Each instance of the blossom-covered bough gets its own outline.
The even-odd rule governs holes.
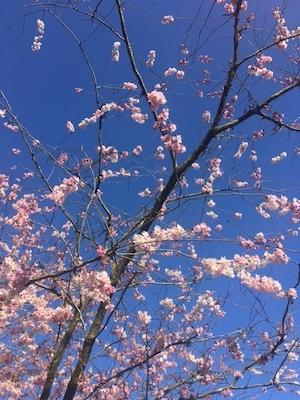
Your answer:
[[[25,4],[24,21],[35,18],[35,33],[31,43],[32,66],[59,32],[67,50],[61,63],[68,63],[75,46],[84,76],[70,75],[75,82],[71,116],[63,105],[69,99],[68,86],[61,80],[61,102],[57,127],[61,130],[56,140],[38,115],[23,115],[10,101],[9,91],[0,93],[1,134],[13,143],[10,156],[0,172],[1,229],[0,302],[0,397],[4,399],[100,399],[167,400],[171,399],[266,398],[271,394],[293,399],[300,395],[298,354],[300,350],[297,308],[297,294],[300,283],[299,255],[300,197],[297,181],[300,150],[297,105],[300,82],[299,27],[293,25],[298,6],[281,2],[241,1],[206,0],[187,9],[184,4],[140,1],[33,1]],[[35,117],[40,125],[38,133],[26,128]],[[56,112],[42,110],[54,121]]]

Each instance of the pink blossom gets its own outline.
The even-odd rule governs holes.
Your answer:
[[[24,179],[30,178],[34,176],[34,174],[31,170],[31,172],[28,172],[24,173],[23,178],[24,176]]]
[[[214,182],[215,180],[223,175],[223,171],[221,169],[221,161],[223,161],[219,158],[214,158],[209,161],[209,169],[211,172],[210,176],[209,177],[210,182]]]
[[[66,123],[66,128],[70,133],[74,133],[75,132],[75,128],[73,124],[69,119]]]
[[[42,19],[37,19],[36,23],[38,32],[39,32],[39,34],[43,35],[44,33],[45,25],[44,21],[40,20]]]
[[[164,76],[167,77],[171,76],[175,74],[176,74],[177,70],[176,68],[172,67],[168,68],[164,73]]]
[[[97,149],[101,154],[103,162],[109,162],[114,163],[114,164],[118,162],[119,156],[118,150],[114,147],[112,146],[108,146],[102,145],[101,147]]]
[[[173,16],[171,15],[167,15],[163,17],[161,21],[162,24],[164,25],[173,23],[175,20]]]
[[[147,97],[152,109],[156,111],[159,107],[167,102],[165,97],[163,93],[159,91],[155,90],[147,94]]]
[[[38,35],[34,36],[34,39],[31,47],[32,51],[34,51],[35,52],[40,50],[42,45],[42,40],[44,36],[44,32],[45,26],[44,22],[40,19],[39,18],[36,22],[37,29],[38,33]]]
[[[147,187],[148,188],[146,188],[142,191],[137,194],[141,197],[150,197],[152,194],[151,190]]]
[[[218,217],[218,213],[217,215],[214,211],[210,210],[212,211],[207,211],[206,214],[207,216],[213,219],[217,219]]]
[[[151,321],[151,317],[148,313],[147,311],[138,311],[138,318],[143,325],[149,325]]]
[[[15,155],[20,155],[21,154],[21,150],[16,148],[12,148],[12,153]]]
[[[210,111],[207,110],[203,112],[202,116],[202,120],[207,123],[210,123],[211,121],[211,115]]]
[[[58,158],[56,162],[57,162],[58,165],[64,165],[68,160],[68,154],[66,153],[61,153]]]
[[[131,118],[136,122],[140,124],[144,124],[147,120],[148,119],[148,115],[141,112],[140,113],[140,109],[134,109],[136,110],[132,110]]]
[[[254,75],[255,76],[264,78],[269,80],[273,78],[273,71],[266,69],[268,68],[263,67],[261,68],[255,65],[249,65],[248,67],[248,71],[250,75]]]
[[[293,288],[292,288],[288,290],[287,293],[287,297],[288,297],[293,300],[294,300],[298,297],[297,292],[297,290]]]
[[[113,62],[119,62],[120,56],[120,51],[119,51],[121,44],[120,42],[114,42],[112,49],[112,53],[111,56]]]
[[[213,62],[213,58],[207,55],[200,55],[197,57],[197,61],[198,61],[202,64],[211,64]]]
[[[242,142],[239,147],[236,153],[235,152],[234,158],[240,159],[247,149],[248,147],[248,142]]]
[[[206,272],[212,275],[225,276],[232,278],[235,276],[233,266],[231,261],[224,257],[219,258],[221,259],[210,258],[206,258],[202,259],[201,263],[203,266]]]
[[[233,182],[234,185],[240,188],[243,188],[248,186],[248,182],[247,181],[243,181],[235,180]]]
[[[62,205],[64,202],[67,196],[72,193],[77,191],[79,187],[79,183],[80,181],[78,177],[73,176],[69,178],[65,178],[61,184],[53,187],[52,192],[44,196],[44,198],[49,199],[50,199],[55,203],[58,205]]]
[[[142,153],[143,149],[142,146],[139,145],[137,146],[133,149],[133,154],[137,156],[138,156]]]
[[[0,197],[4,197],[9,186],[9,177],[7,175],[1,174],[0,175]]]
[[[272,293],[276,295],[280,295],[282,291],[282,287],[280,283],[272,278],[267,276],[260,276],[256,274],[255,276],[250,276],[252,275],[248,274],[242,279],[242,283],[248,287],[255,290],[260,291],[267,293]]]
[[[122,89],[131,90],[129,91],[134,90],[138,89],[137,88],[137,85],[131,82],[124,82],[122,86]]]
[[[167,134],[167,135],[161,137],[161,139],[164,143],[166,148],[169,150],[173,151],[176,154],[180,154],[186,152],[186,147],[182,144],[182,140],[181,135],[172,136]]]
[[[179,80],[183,79],[185,75],[185,72],[182,70],[178,70],[176,73],[176,78]]]
[[[271,160],[272,164],[276,164],[280,162],[286,158],[287,156],[287,152],[283,152],[281,153],[277,156],[273,157],[272,158]]]
[[[4,122],[3,126],[7,129],[13,132],[18,132],[19,130],[19,129],[18,125],[9,123],[8,122]]]
[[[201,223],[194,226],[192,231],[196,234],[203,238],[211,236],[210,234],[211,230],[211,228],[205,223]]]
[[[277,6],[273,12],[273,16],[276,22],[277,35],[275,35],[274,41],[279,43],[276,43],[276,47],[281,50],[285,50],[287,49],[289,40],[287,39],[291,34],[286,25],[286,22],[282,15],[281,11],[279,7],[278,8]]]
[[[156,150],[155,157],[160,160],[162,160],[166,157],[165,156],[163,152],[163,150],[164,150],[162,146],[158,146]]]
[[[94,300],[99,302],[108,303],[110,299],[110,295],[115,292],[115,288],[111,284],[111,282],[108,273],[105,271],[84,271],[75,276],[73,282],[74,287],[80,287],[81,294],[84,298],[88,297]]]
[[[155,62],[156,56],[156,52],[155,50],[151,50],[150,52],[149,50],[148,57],[146,63],[147,66],[149,67],[153,67]]]

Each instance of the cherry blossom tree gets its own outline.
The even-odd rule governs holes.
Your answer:
[[[295,23],[300,8],[296,1],[222,0],[190,1],[118,0],[18,1],[18,15],[12,13],[7,30],[0,35],[5,41],[21,28],[20,39],[30,60],[30,68],[11,64],[32,87],[22,104],[18,104],[19,88],[5,82],[0,95],[1,132],[4,149],[0,178],[1,211],[0,324],[0,395],[1,399],[156,400],[236,399],[295,398],[300,395],[299,366],[299,341],[297,293],[300,282],[299,261],[300,199],[298,178],[300,147],[299,101],[300,29]],[[50,104],[45,93],[41,99],[32,95],[40,84],[50,90],[56,85],[57,98]],[[51,75],[54,65],[62,68]]]

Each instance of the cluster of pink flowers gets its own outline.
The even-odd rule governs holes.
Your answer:
[[[122,89],[128,90],[130,91],[135,90],[137,89],[137,85],[131,82],[124,82],[122,86]]]
[[[264,254],[265,259],[267,263],[285,264],[288,263],[289,259],[289,258],[286,253],[285,253],[281,247],[277,247],[272,254],[266,251]]]
[[[114,147],[112,146],[108,146],[102,145],[102,146],[97,148],[97,149],[101,155],[102,161],[105,162],[117,163],[119,158],[118,150]]]
[[[158,146],[156,150],[155,157],[159,160],[163,160],[165,158],[165,154],[163,153],[164,149],[162,146]]]
[[[136,171],[130,172],[128,171],[123,168],[118,169],[120,170],[115,171],[109,170],[111,169],[105,170],[103,170],[101,176],[101,180],[102,182],[108,179],[115,177],[125,177],[134,176],[138,175],[138,171],[134,170]]]
[[[58,205],[62,205],[68,195],[77,191],[78,191],[80,180],[77,176],[73,176],[72,177],[63,179],[63,181],[60,185],[54,186],[51,193],[45,195],[44,198],[52,200],[52,201]]]
[[[98,109],[96,111],[91,117],[84,118],[78,125],[78,127],[82,129],[86,128],[89,124],[94,123],[95,123],[108,112],[115,110],[120,112],[124,111],[125,108],[119,105],[114,102],[110,102],[112,103],[107,103],[103,105]]]
[[[111,56],[113,62],[119,62],[120,56],[120,51],[119,51],[121,44],[120,42],[114,42],[112,49],[112,53]]]
[[[160,246],[162,242],[169,241],[173,241],[180,240],[184,238],[188,235],[184,228],[178,224],[177,224],[169,228],[164,229],[157,225],[155,226],[153,231],[151,234],[148,232],[143,232],[140,234],[135,234],[133,238],[134,245],[136,246],[137,251],[146,252],[153,252],[157,250]]]
[[[146,188],[142,191],[138,193],[139,196],[144,198],[145,197],[150,197],[152,194],[151,190],[148,187]]]
[[[7,122],[4,122],[3,126],[7,129],[11,131],[16,133],[17,132],[19,131],[19,128],[17,124],[11,123],[10,123],[6,121]]]
[[[44,36],[45,24],[41,19],[37,19],[36,24],[38,33],[39,34],[35,36],[31,47],[32,51],[39,51],[41,48],[42,44],[42,40]]]
[[[169,67],[164,73],[164,76],[167,77],[175,75],[177,71],[177,68],[173,67]]]
[[[167,77],[175,75],[178,80],[183,79],[185,75],[185,72],[182,70],[176,70],[178,69],[174,67],[170,67],[164,72],[164,76]]]
[[[56,323],[60,323],[70,319],[73,315],[72,308],[70,305],[67,305],[63,307],[57,307],[56,309],[50,310],[52,311],[51,313],[52,321]]]
[[[210,111],[207,110],[203,112],[202,116],[202,120],[207,123],[210,123],[211,121],[211,115]]]
[[[203,185],[202,188],[202,192],[210,195],[213,194],[213,187],[212,182],[207,181],[206,183],[202,178],[198,179],[194,182],[197,184]],[[212,216],[214,215],[213,211],[212,213],[207,214],[208,216]]]
[[[0,109],[0,118],[5,118],[6,112],[6,110],[4,109]]]
[[[266,276],[262,276],[255,274],[255,276],[251,276],[250,274],[247,274],[243,277],[242,282],[243,284],[248,287],[255,290],[260,291],[267,293],[272,293],[280,296],[282,292],[282,287],[280,283],[271,277]]]
[[[165,134],[167,133],[171,133],[175,132],[177,128],[175,124],[171,123],[169,120],[169,109],[167,108],[163,108],[161,112],[157,115],[157,119],[154,125],[154,128]]]
[[[108,273],[105,271],[82,271],[74,277],[73,284],[74,288],[79,287],[83,298],[90,298],[97,302],[102,302],[106,303],[110,300],[110,295],[115,292],[115,288],[111,284],[111,282]]]
[[[144,124],[147,120],[148,119],[148,115],[141,112],[141,109],[138,107],[132,107],[131,110],[131,118],[136,122],[140,124]]]
[[[220,259],[212,258],[206,258],[202,259],[201,263],[207,273],[211,275],[220,276],[226,276],[232,279],[235,275],[232,263],[233,262],[225,257],[221,257]]]
[[[248,182],[247,181],[243,181],[237,180],[235,179],[233,182],[233,183],[236,187],[243,188],[247,187],[248,186]]]
[[[235,12],[235,8],[237,3],[237,0],[232,0],[229,2],[224,4],[224,8],[225,12],[229,14],[233,14]],[[241,5],[240,9],[241,11],[245,11],[247,9],[248,5],[247,1],[244,0]],[[225,2],[225,0],[217,0],[217,3],[220,4]]]
[[[207,55],[200,55],[197,57],[197,61],[198,61],[202,64],[211,64],[213,62],[213,58]]]
[[[228,120],[229,120],[233,119],[235,108],[234,110],[234,105],[237,101],[239,96],[235,95],[230,99],[230,101],[225,104],[223,112],[223,117]]]
[[[69,158],[67,153],[61,153],[58,157],[56,161],[57,164],[61,166],[65,164],[68,160]]]
[[[160,106],[165,104],[167,101],[164,95],[161,91],[154,90],[150,92],[147,95],[148,102],[150,103],[152,110],[157,110]]]
[[[253,241],[249,239],[246,239],[242,237],[238,237],[237,239],[238,239],[240,244],[243,248],[250,249],[256,249],[257,247]]]
[[[271,194],[267,195],[264,202],[259,205],[268,210],[274,211],[278,211],[280,215],[284,215],[289,212],[289,206],[288,199],[286,196],[282,196],[282,195],[279,197],[275,195]]]
[[[125,109],[129,110],[131,113],[131,118],[136,122],[140,124],[141,124],[145,123],[148,118],[148,115],[143,113],[140,107],[137,106],[138,103],[139,105],[140,100],[137,98],[130,97],[127,102],[127,103],[124,104],[123,109],[120,105],[118,111],[122,111]]]
[[[283,17],[281,11],[279,7],[276,7],[274,11],[273,12],[273,16],[276,22],[277,35],[276,35],[274,39],[276,43],[277,41],[276,47],[281,50],[285,50],[288,46],[288,39],[285,38],[288,38],[291,34],[291,33],[287,27],[286,25],[286,21]]]
[[[23,231],[27,231],[32,230],[33,223],[30,217],[32,214],[39,213],[40,209],[38,206],[38,202],[33,194],[26,194],[12,205],[13,209],[15,209],[17,213],[10,219],[7,222],[15,228]]]
[[[198,224],[194,226],[192,230],[194,234],[196,234],[200,236],[200,238],[204,238],[210,236],[211,229],[207,224],[203,222],[203,223]]]
[[[248,142],[242,142],[239,147],[237,151],[234,155],[234,158],[240,159],[242,156],[246,151],[248,147]]]
[[[139,156],[143,151],[143,149],[141,145],[137,145],[133,150],[132,153],[137,156]]]
[[[235,337],[228,337],[225,341],[227,347],[233,359],[239,360],[239,361],[243,362],[244,360],[244,355],[240,349],[240,345],[237,338]],[[224,394],[223,395],[224,397]]]
[[[291,219],[293,223],[298,223],[300,220],[300,199],[296,198],[293,198],[291,202],[289,203],[289,207],[292,214],[292,219]]]
[[[286,158],[287,156],[287,152],[283,152],[281,153],[277,156],[271,158],[271,160],[272,164],[276,164],[280,162]]]
[[[289,259],[285,252],[278,246],[273,253],[265,252],[261,258],[257,255],[249,255],[247,254],[242,256],[238,254],[234,255],[233,259],[229,259],[225,257],[218,258],[204,258],[201,260],[201,264],[206,272],[211,275],[220,276],[226,276],[232,278],[236,276],[242,279],[246,276],[248,277],[249,271],[253,271],[259,268],[264,268],[267,264],[274,263],[279,264],[283,264],[287,263]],[[254,242],[247,242],[247,246],[253,248]],[[262,241],[259,243],[265,243]]]
[[[249,65],[248,67],[248,71],[250,75],[261,77],[265,79],[272,79],[273,77],[273,71],[270,70],[265,67],[265,65],[270,63],[272,62],[272,58],[271,56],[267,56],[263,54],[260,54],[256,59],[256,64]]]
[[[17,148],[12,148],[12,153],[15,155],[20,155],[21,154],[21,150]]]
[[[156,56],[156,51],[154,50],[150,50],[148,54],[147,60],[146,62],[146,66],[151,67],[153,67],[155,62]]]
[[[75,128],[73,124],[69,119],[66,123],[66,128],[70,133],[74,133],[75,132]]]
[[[262,171],[261,167],[257,167],[253,173],[252,172],[251,176],[254,180],[255,182],[255,187],[259,188],[261,187]]]
[[[209,161],[209,171],[211,171],[211,173],[209,177],[210,182],[214,182],[217,178],[222,176],[223,174],[223,172],[220,167],[221,163],[222,160],[218,158],[214,158]]]
[[[219,317],[224,317],[225,313],[221,308],[219,301],[216,300],[213,296],[213,292],[209,290],[208,289],[205,293],[200,295],[197,300],[196,305],[197,306],[199,306],[204,307],[209,309],[209,311],[215,314]]]
[[[149,325],[151,321],[151,317],[147,311],[138,311],[138,317],[139,321],[143,324],[141,325]]]
[[[243,217],[242,213],[238,212],[235,212],[234,215],[236,219],[242,219],[242,215]]]
[[[252,136],[253,140],[258,140],[263,138],[265,133],[264,130],[260,129],[261,130],[254,131]]]
[[[0,197],[4,197],[6,194],[6,190],[8,189],[9,185],[9,178],[8,176],[4,174],[0,174]]]
[[[186,148],[183,144],[181,135],[176,135],[172,136],[172,135],[167,134],[163,136],[161,136],[161,140],[162,140],[166,148],[171,151],[175,154],[180,154],[186,152]]]
[[[183,290],[185,290],[187,287],[185,277],[180,268],[175,269],[170,269],[166,268],[164,271],[165,273],[171,281],[175,283]]]
[[[173,23],[175,20],[173,16],[171,15],[167,15],[163,17],[161,21],[162,24],[165,25]]]

